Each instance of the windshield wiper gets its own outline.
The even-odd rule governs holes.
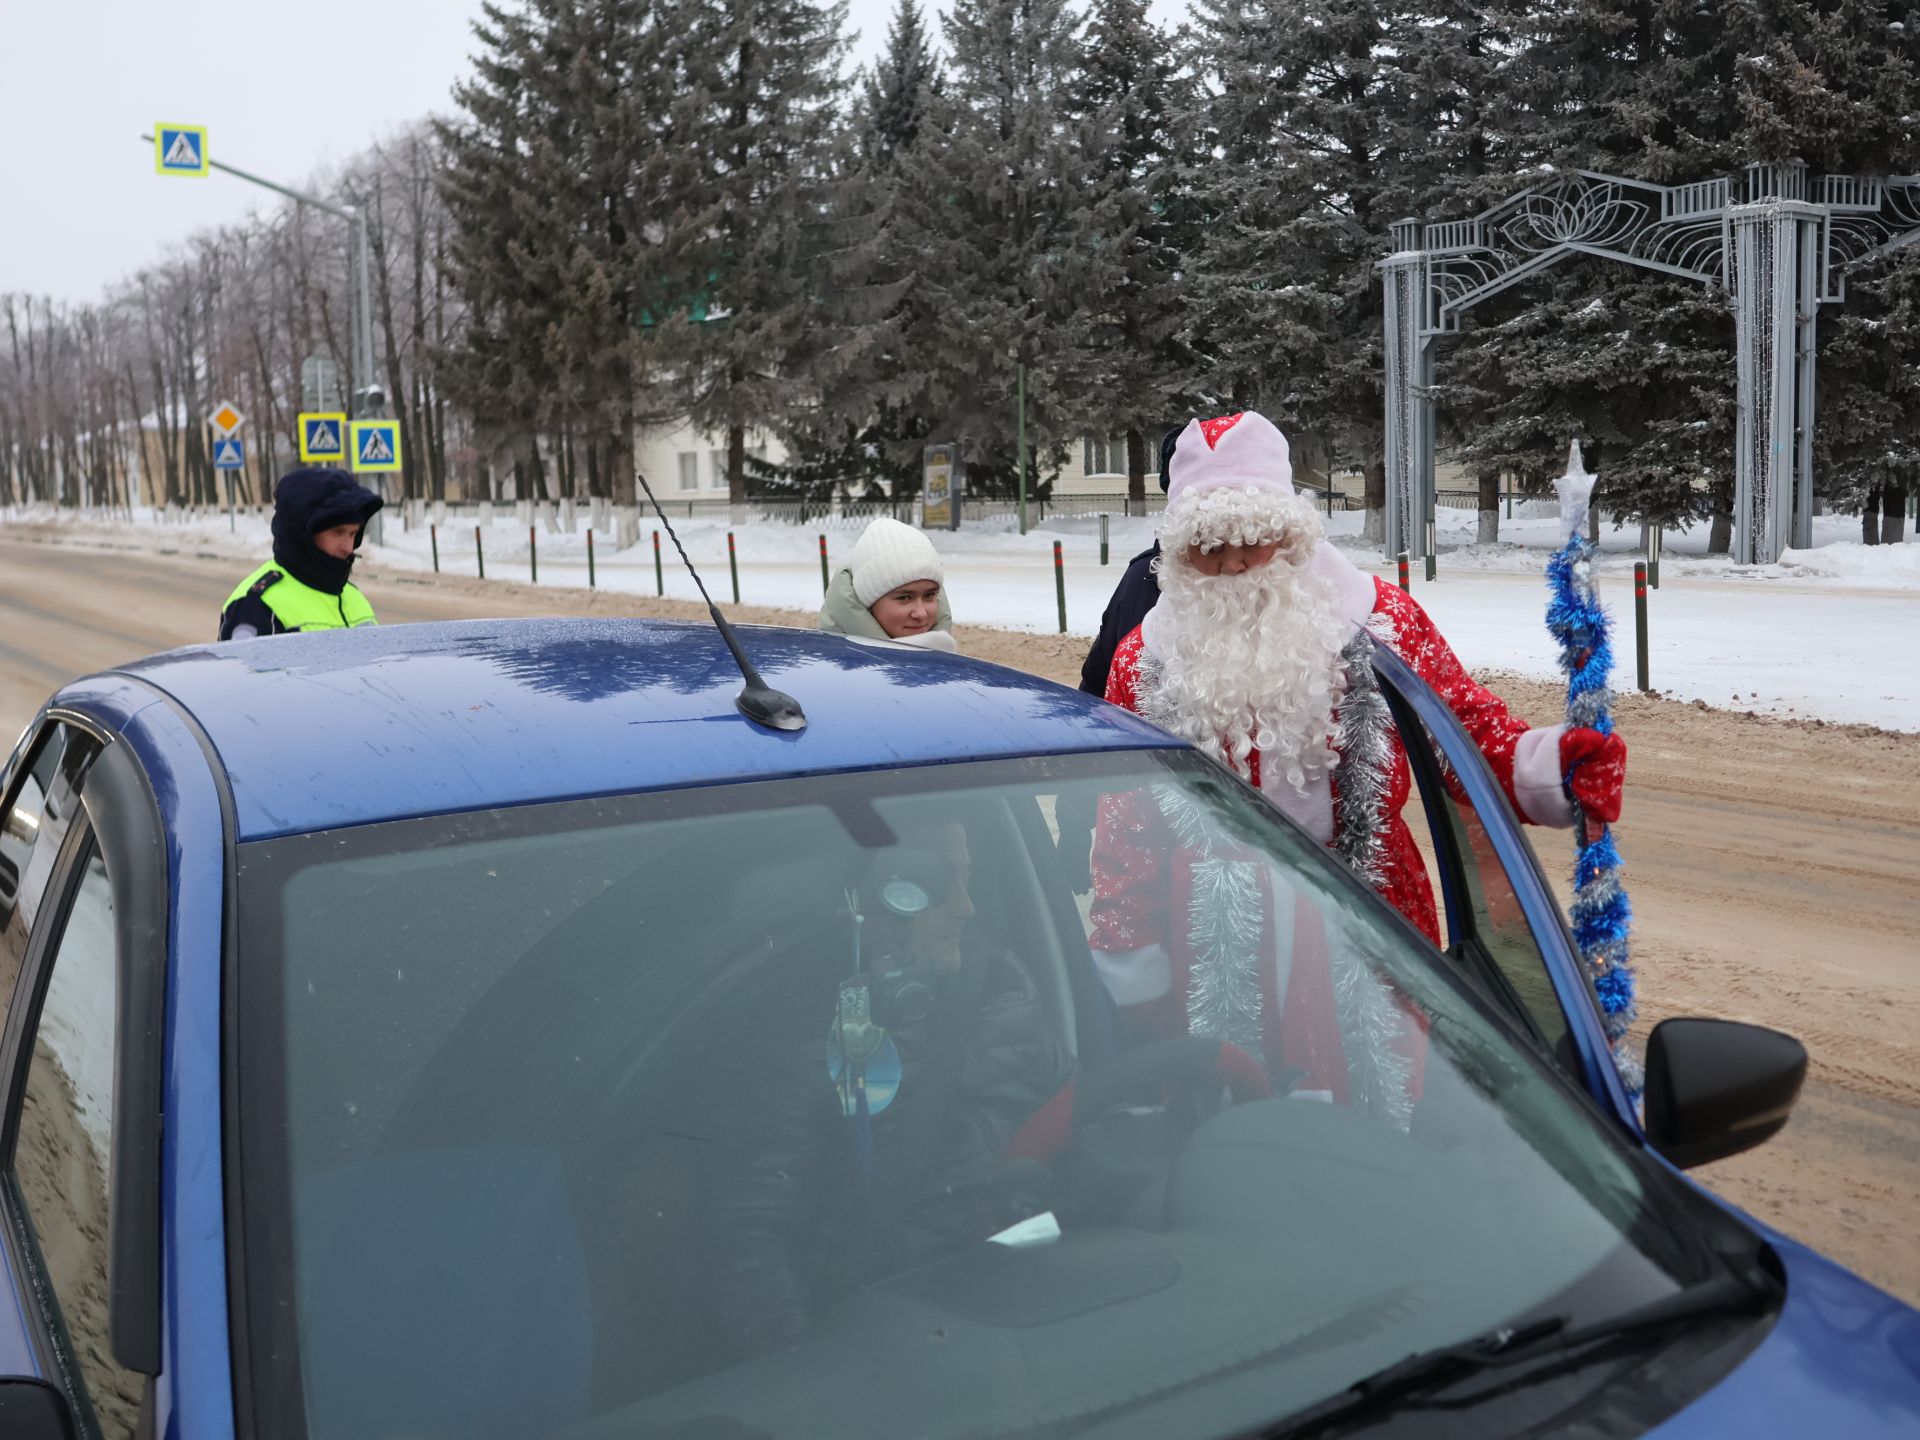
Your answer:
[[[1317,1404],[1288,1417],[1275,1428],[1261,1432],[1261,1440],[1296,1440],[1407,1406],[1421,1396],[1477,1372],[1552,1356],[1561,1357],[1527,1373],[1527,1383],[1586,1362],[1585,1349],[1597,1342],[1618,1339],[1708,1315],[1744,1313],[1761,1309],[1771,1297],[1769,1290],[1745,1278],[1726,1273],[1597,1322],[1571,1329],[1568,1315],[1552,1315],[1517,1326],[1501,1327],[1469,1340],[1410,1355]]]

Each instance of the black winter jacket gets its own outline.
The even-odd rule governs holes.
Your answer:
[[[888,1027],[901,1057],[901,1084],[892,1103],[872,1119],[875,1176],[862,1186],[854,1169],[854,1121],[843,1117],[829,1074],[828,1040],[837,981],[811,984],[812,996],[777,1013],[783,1032],[755,1048],[760,1058],[741,1074],[708,1180],[710,1263],[725,1340],[742,1358],[802,1337],[820,1312],[859,1286],[995,1232],[1029,1213],[1016,1190],[1035,1167],[1003,1166],[1002,1155],[1021,1126],[1066,1084],[1073,1074],[1073,1059],[1052,1029],[1030,973],[1012,953],[1000,951],[968,956],[966,966],[984,966],[961,1060],[943,1105],[929,1090],[930,1031],[948,1012],[936,1001],[930,1017]],[[889,1194],[906,1197],[899,1215],[875,1213]],[[911,1132],[929,1123],[938,1126],[938,1136],[917,1145]],[[969,984],[964,971],[934,982],[941,989]],[[918,1154],[918,1173],[896,1178],[897,1168]]]
[[[1156,605],[1161,592],[1151,566],[1161,553],[1157,540],[1152,547],[1131,559],[1103,613],[1100,630],[1084,662],[1079,689],[1104,699],[1111,664],[1119,645]]]

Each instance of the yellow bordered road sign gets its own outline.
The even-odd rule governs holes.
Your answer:
[[[401,467],[401,443],[398,419],[354,421],[351,426],[352,452],[352,468],[355,473],[399,471]]]
[[[154,126],[156,172],[162,175],[206,176],[209,172],[206,127],[161,123]]]
[[[343,413],[310,413],[302,412],[297,419],[299,457],[304,462],[339,462],[347,457],[347,416]]]

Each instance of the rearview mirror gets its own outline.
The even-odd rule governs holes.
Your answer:
[[[1763,1027],[1725,1020],[1688,1018],[1665,1020],[1654,1028],[1648,1042],[1645,1093],[1645,1132],[1653,1147],[1675,1165],[1686,1169],[1743,1152],[1771,1138],[1784,1127],[1804,1081],[1808,1062],[1806,1050],[1794,1037]]]
[[[66,1400],[59,1390],[37,1379],[9,1377],[0,1379],[0,1434],[11,1440],[72,1440],[74,1433]]]

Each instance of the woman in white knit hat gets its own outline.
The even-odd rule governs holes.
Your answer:
[[[951,615],[944,587],[944,569],[940,556],[923,532],[888,517],[871,521],[854,546],[847,562],[834,575],[817,622],[822,631],[869,639],[888,639],[933,649],[954,650]]]

